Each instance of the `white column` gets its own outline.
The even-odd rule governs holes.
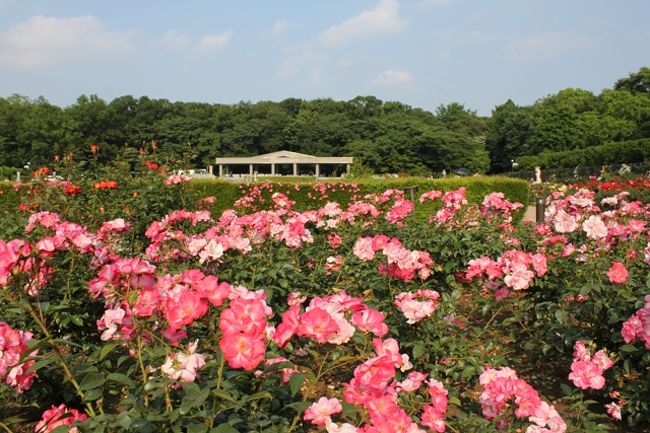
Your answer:
[[[315,171],[316,178],[320,177],[320,165],[317,163],[315,166],[315,167],[316,173]]]
[[[220,178],[223,177],[223,165],[221,164],[219,164],[218,167],[219,176]]]
[[[249,164],[249,174],[251,177],[252,178],[254,173],[253,164]]]
[[[349,175],[351,171],[351,166],[350,164],[346,164],[346,174]]]
[[[297,163],[293,163],[293,176],[298,176],[298,167]]]
[[[271,175],[275,175],[275,164],[273,163],[271,163]]]

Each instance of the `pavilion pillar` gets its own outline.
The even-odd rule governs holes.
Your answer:
[[[275,175],[275,164],[273,163],[271,163],[271,175]]]
[[[351,171],[351,166],[350,164],[346,164],[346,175],[350,175]]]
[[[249,164],[249,174],[252,178],[254,173],[254,168],[253,164]]]
[[[320,177],[320,164],[316,163],[318,164],[315,164],[315,174],[316,178]]]
[[[293,176],[298,176],[298,165],[297,163],[293,163]]]
[[[218,165],[218,171],[220,179],[222,176],[223,178],[223,165],[221,164]]]

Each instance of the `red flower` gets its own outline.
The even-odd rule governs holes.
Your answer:
[[[74,195],[78,194],[82,192],[81,188],[77,185],[73,184],[68,184],[64,190],[65,194],[70,195]]]
[[[32,173],[32,177],[43,176],[48,175],[51,173],[49,168],[47,167],[40,167],[40,168],[33,172]]]
[[[118,182],[114,181],[101,181],[93,184],[93,188],[98,189],[115,189],[119,186]]]

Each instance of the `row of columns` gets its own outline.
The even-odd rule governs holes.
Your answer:
[[[315,176],[320,178],[320,164],[316,163],[315,166]],[[298,163],[293,163],[293,176],[298,176]],[[252,177],[254,174],[254,164],[249,164],[249,175]],[[223,164],[219,164],[218,169],[219,177],[223,177]],[[271,162],[271,175],[276,175],[275,168],[275,164]],[[346,163],[346,171],[349,175],[350,169],[350,165]]]

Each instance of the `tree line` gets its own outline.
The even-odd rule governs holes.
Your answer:
[[[29,162],[34,167],[45,165],[56,157],[71,155],[75,158],[91,158],[90,145],[97,144],[100,150],[96,157],[101,161],[110,161],[123,147],[154,148],[161,161],[171,163],[185,161],[197,167],[211,164],[216,156],[248,156],[285,149],[314,155],[355,156],[363,165],[376,173],[405,173],[421,175],[464,168],[471,172],[501,172],[510,170],[514,161],[521,156],[583,148],[614,142],[650,138],[650,68],[644,67],[596,95],[586,90],[569,88],[543,98],[528,106],[518,106],[510,100],[496,107],[489,117],[478,116],[474,111],[457,102],[439,106],[434,113],[398,102],[382,101],[372,96],[359,96],[348,101],[326,99],[306,100],[291,98],[278,102],[263,101],[256,103],[219,104],[180,102],[144,97],[122,96],[108,102],[95,95],[82,95],[70,106],[60,107],[50,103],[44,98],[31,99],[18,95],[0,98],[0,166],[22,167]]]

